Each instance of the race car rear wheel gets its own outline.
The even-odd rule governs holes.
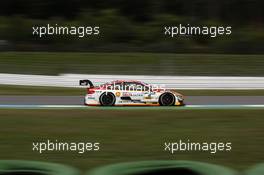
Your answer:
[[[115,103],[116,99],[114,94],[110,92],[104,92],[100,97],[99,101],[100,99],[100,104],[103,106],[113,106]]]
[[[166,92],[167,93],[163,93],[160,97],[159,100],[159,104],[162,106],[171,106],[175,105],[175,97],[172,93]]]

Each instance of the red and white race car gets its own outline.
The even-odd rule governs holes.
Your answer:
[[[156,85],[151,85],[144,83],[140,81],[126,80],[118,80],[103,84],[99,86],[94,86],[90,80],[80,80],[80,86],[87,86],[87,93],[84,99],[84,104],[91,106],[176,106],[184,106],[184,96],[174,90],[170,89],[165,89],[164,87],[160,87]]]

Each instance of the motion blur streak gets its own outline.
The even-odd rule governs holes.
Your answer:
[[[42,86],[70,87],[79,87],[78,81],[81,79],[88,79],[92,81],[96,85],[97,85],[115,80],[123,80],[121,79],[130,80],[137,80],[145,82],[151,84],[162,85],[166,88],[189,89],[264,89],[264,77],[227,77],[193,76],[150,76],[140,75],[136,76],[130,75],[93,75],[71,74],[64,74],[57,76],[31,75],[13,74],[0,74],[0,84],[11,85],[19,85]]]
[[[140,109],[155,110],[172,110],[191,109],[239,109],[243,108],[244,109],[251,108],[256,109],[254,108],[259,108],[264,109],[264,104],[262,105],[188,105],[184,107],[94,107],[88,106],[90,107],[78,105],[0,105],[0,109],[67,109],[65,108],[74,109],[85,109],[90,110],[94,109],[103,110],[136,110]]]

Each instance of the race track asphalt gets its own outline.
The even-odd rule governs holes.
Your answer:
[[[83,103],[83,97],[81,96],[0,96],[0,105],[82,105]],[[253,105],[257,105],[264,104],[264,96],[187,96],[184,102],[188,105],[249,105],[247,104]]]

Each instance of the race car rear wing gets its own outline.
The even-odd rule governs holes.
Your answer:
[[[85,79],[86,80],[80,80],[79,83],[80,86],[88,86],[88,84],[90,88],[93,88],[94,87],[93,83],[89,80]]]

